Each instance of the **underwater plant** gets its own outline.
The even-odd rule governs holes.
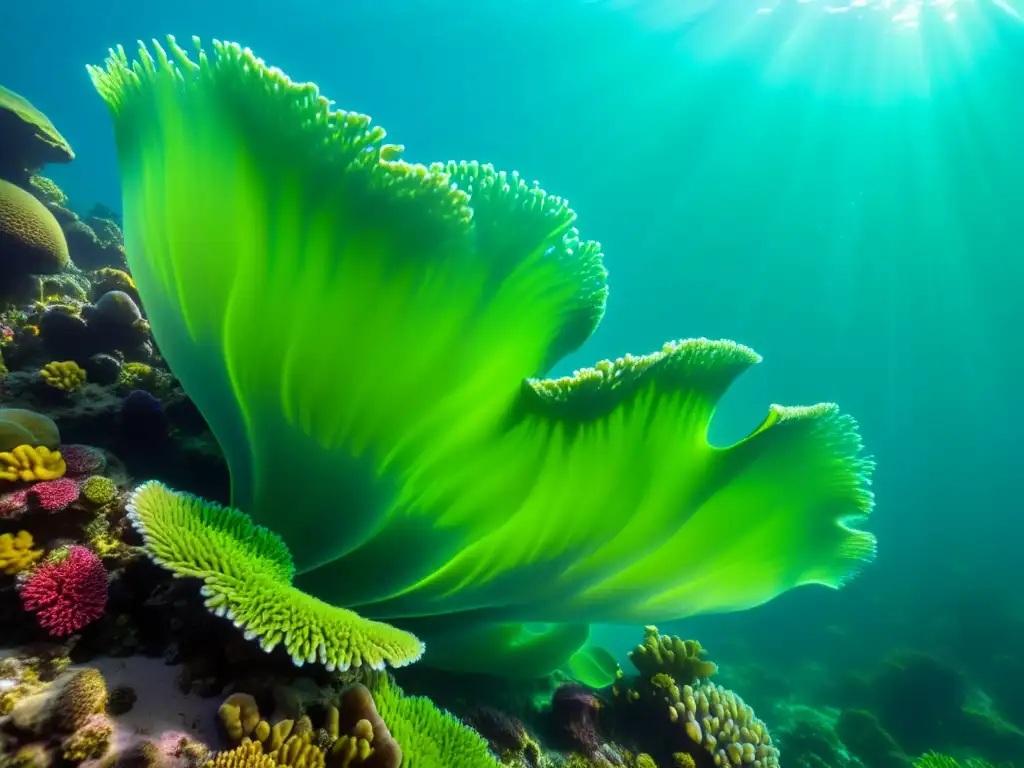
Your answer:
[[[523,179],[474,162],[420,165],[407,162],[368,116],[334,109],[313,84],[298,84],[239,45],[217,42],[192,58],[170,38],[130,60],[121,47],[88,72],[112,115],[121,173],[127,257],[160,350],[222,445],[231,473],[233,511],[149,482],[134,492],[129,508],[151,555],[177,575],[202,577],[208,606],[269,648],[282,643],[297,663],[319,661],[331,667],[401,665],[419,659],[424,637],[442,658],[445,641],[459,645],[463,665],[536,673],[557,666],[583,645],[589,622],[656,622],[704,612],[749,609],[801,584],[841,585],[874,555],[875,538],[852,526],[871,512],[870,471],[855,421],[833,404],[771,408],[763,424],[733,446],[713,447],[706,436],[717,403],[736,377],[759,361],[757,353],[732,341],[682,340],[651,354],[606,361],[562,379],[541,379],[560,358],[586,341],[603,315],[608,288],[600,245],[580,239],[567,203]],[[548,646],[535,636],[521,643],[520,622],[555,622]],[[267,344],[266,313],[273,312],[275,344]]]

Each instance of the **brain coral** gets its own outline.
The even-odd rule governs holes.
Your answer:
[[[52,213],[34,196],[22,189],[6,181],[0,180],[0,240],[4,245],[0,260],[0,269],[8,276],[12,274],[48,274],[57,273],[66,266],[69,260],[69,251],[62,229]]]

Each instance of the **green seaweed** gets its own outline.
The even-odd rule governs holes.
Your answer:
[[[231,470],[232,504],[286,544],[297,575],[283,595],[357,609],[346,621],[444,618],[450,637],[523,622],[656,622],[704,612],[750,608],[802,584],[841,585],[874,555],[875,537],[852,526],[874,506],[868,483],[874,462],[864,456],[856,423],[831,403],[801,409],[776,406],[748,437],[731,446],[713,447],[706,438],[716,405],[735,378],[761,358],[734,341],[683,340],[650,355],[607,361],[563,379],[537,379],[590,335],[603,314],[607,289],[600,245],[580,239],[567,203],[518,177],[477,163],[411,164],[367,116],[334,110],[313,84],[296,84],[238,45],[215,42],[208,52],[196,41],[194,58],[172,40],[141,49],[133,62],[121,48],[89,73],[113,116],[123,189],[126,253],[159,348],[223,446]],[[220,568],[199,543],[161,561],[180,574]],[[501,648],[484,648],[474,656],[493,665]],[[562,644],[561,663],[581,647],[577,641]],[[372,648],[347,655],[389,660]]]

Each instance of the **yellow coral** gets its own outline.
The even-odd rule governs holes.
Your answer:
[[[43,554],[42,549],[32,549],[33,537],[28,531],[22,530],[15,534],[6,533],[0,536],[0,567],[6,575],[14,575],[33,565]]]
[[[133,297],[137,298],[137,290],[132,277],[125,271],[109,267],[105,267],[94,271],[91,276],[93,285],[92,290],[94,300],[110,291],[119,290],[127,293]]]
[[[675,768],[696,768],[696,762],[692,755],[687,753],[679,752],[673,755],[673,759]]]
[[[218,715],[224,730],[232,742],[239,742],[245,737],[250,736],[261,720],[259,711],[256,701],[251,695],[243,693],[234,693],[229,696],[218,709]]]
[[[81,485],[81,493],[84,498],[93,504],[98,506],[102,506],[111,502],[116,497],[117,489],[116,484],[110,478],[99,475],[88,477]]]
[[[207,762],[205,768],[277,768],[277,761],[272,755],[264,754],[262,744],[245,738],[240,745],[231,750],[218,753],[215,758]]]
[[[0,452],[0,480],[30,482],[56,479],[63,476],[67,470],[65,462],[59,451],[52,451],[44,446],[21,445],[8,452]]]
[[[291,736],[280,749],[266,753],[262,744],[245,737],[239,745],[232,750],[221,752],[204,765],[208,768],[324,768],[325,762],[323,751],[310,742],[310,733],[302,736]]]
[[[86,668],[75,674],[60,693],[57,700],[56,711],[58,724],[66,731],[74,731],[84,726],[92,715],[105,713],[108,695],[106,682],[101,673],[93,668]]]
[[[110,747],[113,730],[113,725],[106,715],[97,714],[90,717],[83,725],[64,741],[63,750],[64,759],[73,762],[79,762],[102,757]]]
[[[41,378],[49,385],[59,390],[70,392],[81,386],[86,381],[86,371],[73,361],[67,361],[59,362],[55,361],[47,364],[40,372]]]
[[[635,765],[635,768],[657,768],[657,764],[651,756],[645,753],[637,754]]]
[[[109,522],[105,517],[99,516],[86,526],[84,534],[90,548],[101,558],[110,558],[119,557],[126,551],[126,545],[112,532]]]

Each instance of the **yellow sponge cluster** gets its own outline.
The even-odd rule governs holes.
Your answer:
[[[0,479],[15,482],[32,482],[56,479],[63,476],[66,471],[66,464],[60,452],[51,450],[44,446],[21,445],[8,452],[0,452]]]
[[[0,536],[0,567],[6,575],[14,575],[32,566],[43,555],[43,550],[31,548],[34,542],[31,534],[27,531],[22,530],[15,534],[7,533]]]
[[[635,647],[628,655],[630,661],[641,675],[648,678],[660,673],[670,675],[676,682],[689,683],[699,679],[709,678],[717,672],[717,665],[712,661],[705,659],[706,651],[697,640],[684,640],[676,636],[661,635],[656,626],[650,625],[645,628],[643,642]]]
[[[690,739],[714,756],[716,765],[742,765],[756,763],[767,768],[778,768],[778,754],[765,725],[735,693],[709,682],[694,686],[684,685],[670,704],[669,716],[672,721],[681,723]]]
[[[50,386],[63,391],[70,392],[84,384],[86,379],[86,371],[73,361],[54,362],[47,363],[40,372],[41,378]]]

